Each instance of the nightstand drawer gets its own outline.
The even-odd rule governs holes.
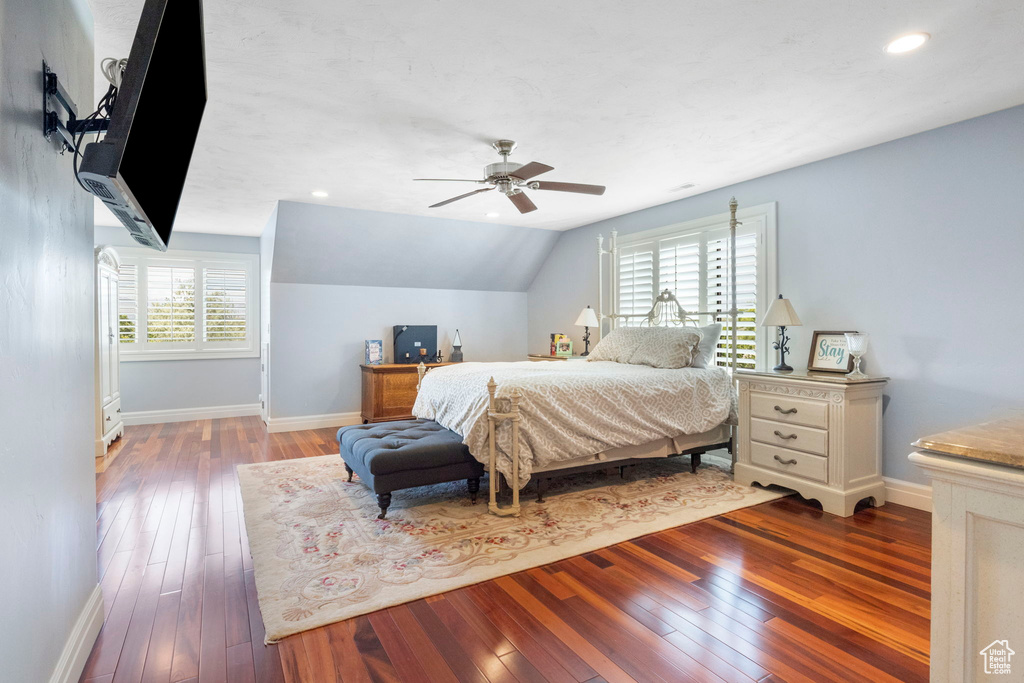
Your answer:
[[[797,424],[822,428],[827,428],[828,422],[828,403],[805,399],[779,395],[755,392],[751,392],[750,399],[750,412],[751,416],[780,422],[788,424]]]
[[[768,444],[825,456],[827,455],[827,431],[813,428],[783,423],[778,421],[755,418],[750,419],[750,436],[752,440]]]
[[[814,481],[827,482],[827,458],[760,443],[752,442],[750,446],[751,462],[755,465],[767,469],[779,471]]]

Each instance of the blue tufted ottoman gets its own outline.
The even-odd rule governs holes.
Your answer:
[[[474,459],[458,434],[441,426],[432,420],[415,419],[380,423],[346,426],[338,430],[337,438],[341,455],[351,482],[353,472],[377,494],[380,511],[379,519],[384,519],[391,500],[391,492],[401,489],[466,479],[473,502],[475,502],[484,470],[483,465]]]

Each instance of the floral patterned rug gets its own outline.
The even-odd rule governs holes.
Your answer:
[[[238,466],[246,527],[253,559],[259,602],[269,643],[294,633],[570,557],[648,534],[782,497],[782,493],[737,485],[724,468],[708,463],[691,475],[688,457],[661,459],[627,469],[625,478],[601,472],[553,479],[543,504],[535,502],[532,485],[522,492],[522,515],[518,518],[487,514],[484,481],[479,502],[471,505],[464,481],[394,492],[387,520],[379,520],[375,495],[355,478],[350,484],[339,455]],[[705,455],[705,461],[727,463]]]

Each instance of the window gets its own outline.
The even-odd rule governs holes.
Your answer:
[[[258,328],[257,276],[258,256],[184,251],[158,254],[148,250],[126,248],[118,250],[123,258],[119,273],[119,335],[122,360],[167,360],[218,357],[248,357],[259,355],[254,334]]]
[[[617,286],[618,313],[643,315],[649,311],[657,294],[666,289],[671,290],[685,310],[692,312],[726,312],[730,310],[729,243],[728,213],[712,217],[629,235],[618,242]],[[750,369],[767,367],[769,337],[756,324],[776,290],[775,257],[775,204],[768,204],[739,211],[736,244],[736,289],[738,314],[737,333],[737,367]],[[717,364],[729,367],[731,359],[731,319],[722,316],[723,334],[717,350]],[[621,326],[640,325],[640,318],[619,321]],[[709,316],[696,318],[702,326],[711,323]]]

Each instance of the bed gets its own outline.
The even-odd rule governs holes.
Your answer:
[[[489,453],[491,397],[485,387],[493,380],[495,410],[509,413],[513,394],[518,393],[518,472],[513,466],[513,425],[509,420],[495,426],[496,468],[509,484],[522,489],[534,474],[641,457],[661,457],[699,446],[729,442],[722,426],[735,421],[734,394],[728,369],[718,367],[665,369],[606,361],[558,363],[537,363],[528,361],[505,363],[466,363],[434,369],[423,378],[412,414],[419,418],[431,419],[462,436],[471,453],[484,464]]]
[[[608,339],[622,339],[647,327],[652,338],[674,329],[704,341],[700,320],[703,316],[715,323],[727,322],[731,336],[729,368],[716,365],[719,326],[713,340],[710,363],[704,367],[689,367],[689,360],[675,364],[636,358],[640,348],[630,350],[631,362],[602,350],[603,338],[586,362],[548,363],[466,363],[434,369],[428,375],[421,364],[417,398],[412,412],[416,417],[430,419],[462,436],[472,455],[486,466],[490,475],[489,511],[501,515],[519,515],[519,492],[534,476],[632,462],[642,458],[667,456],[731,446],[731,425],[735,423],[735,385],[737,312],[735,259],[729,258],[729,309],[709,312],[687,312],[668,289],[659,294],[647,314],[619,314],[614,306],[617,299],[614,277],[608,288],[612,305],[611,313],[604,313],[604,286],[599,286],[599,320],[610,327]],[[614,273],[618,256],[614,231],[607,250],[598,236],[598,280],[601,284],[605,257],[609,258]],[[497,502],[498,473],[512,488],[512,506],[500,507]],[[735,255],[736,200],[730,200],[730,253]],[[672,348],[683,348],[676,340]]]

